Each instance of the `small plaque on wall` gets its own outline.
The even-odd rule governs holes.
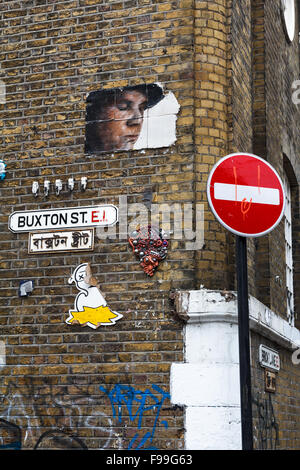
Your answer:
[[[276,391],[276,373],[274,372],[268,371],[270,370],[265,369],[265,391],[275,393]]]
[[[90,251],[94,249],[94,229],[86,229],[82,230],[59,231],[38,233],[29,233],[29,244],[28,249],[29,253],[50,253],[68,251]]]

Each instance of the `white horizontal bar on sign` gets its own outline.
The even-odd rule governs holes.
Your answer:
[[[238,185],[232,184],[218,183],[214,183],[214,198],[218,200],[238,201],[242,201],[245,199],[249,202],[252,197],[252,203],[275,205],[279,205],[280,199],[279,190],[274,188],[270,188],[254,186]]]

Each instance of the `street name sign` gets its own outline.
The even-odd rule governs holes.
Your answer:
[[[271,349],[261,344],[259,348],[259,362],[261,366],[261,367],[268,368],[278,371],[280,370],[280,357],[277,351]]]
[[[50,253],[68,251],[85,251],[94,249],[94,228],[87,228],[83,230],[73,230],[46,232],[29,233],[28,253]]]
[[[26,211],[21,211],[13,212],[10,216],[8,226],[11,231],[15,233],[22,232],[32,232],[49,230],[70,229],[87,228],[109,226],[113,225],[118,222],[118,210],[116,206],[112,205],[101,205],[97,206],[64,208],[57,208],[44,210]]]

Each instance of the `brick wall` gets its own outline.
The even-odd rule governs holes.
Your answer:
[[[1,187],[1,336],[6,342],[6,366],[1,368],[1,417],[19,426],[22,431],[22,448],[33,448],[44,433],[49,431],[39,446],[53,446],[52,432],[62,427],[68,435],[76,437],[89,448],[120,448],[153,446],[164,449],[182,447],[182,411],[172,408],[167,395],[163,398],[161,411],[150,408],[163,397],[155,386],[168,393],[170,363],[182,360],[182,327],[170,316],[169,293],[172,289],[193,287],[193,252],[184,250],[180,241],[172,243],[167,259],[151,279],[144,274],[126,239],[96,240],[94,252],[81,254],[27,255],[27,234],[12,234],[7,227],[8,216],[13,211],[107,203],[119,205],[119,196],[126,196],[128,204],[143,202],[145,197],[154,203],[190,202],[193,196],[193,1],[181,0],[173,2],[143,0],[118,2],[93,0],[52,2],[39,1],[8,2],[1,5],[2,42],[0,60],[7,88],[7,104],[1,106],[1,129],[2,157],[7,163],[7,176]],[[97,158],[84,156],[85,97],[92,90],[159,81],[178,98],[181,108],[177,123],[178,142],[170,148],[105,154]],[[74,267],[89,260],[111,308],[123,314],[123,319],[114,326],[96,329],[65,324],[68,310],[73,307],[76,290],[66,283]],[[128,392],[136,416],[129,416],[129,409],[122,402],[123,416],[114,416],[111,400],[99,386],[117,394],[119,402]],[[60,178],[65,185],[69,175],[75,178],[76,189],[71,194],[64,188],[58,197],[53,190],[55,179]],[[33,196],[31,189],[33,181],[38,181],[41,188],[46,178],[52,185],[49,197]],[[30,278],[36,284],[29,298],[18,298],[19,281]],[[78,191],[78,182],[83,175],[89,178],[86,192]],[[152,392],[146,400],[147,412],[140,404],[141,396],[133,393]]]
[[[292,352],[258,334],[251,334],[252,358],[252,372],[253,376],[252,393],[253,430],[254,440],[254,448],[262,450],[298,450],[300,441],[299,422],[299,395],[298,391],[299,375],[300,371],[299,366],[295,366],[292,362]],[[265,392],[265,373],[263,368],[259,365],[258,356],[259,345],[262,344],[272,349],[276,349],[280,356],[280,371],[276,374],[276,393]]]
[[[218,159],[228,153],[231,133],[229,122],[231,114],[230,105],[230,47],[228,43],[228,36],[230,29],[230,9],[227,1],[221,0],[213,2],[195,1],[195,53],[194,57],[195,69],[195,175],[196,179],[195,190],[196,201],[204,204],[205,214],[205,244],[204,249],[196,253],[196,276],[200,283],[211,289],[217,288],[220,284],[225,288],[229,288],[231,282],[230,259],[230,237],[215,219],[208,206],[206,195],[206,187],[208,174]]]
[[[299,75],[299,52],[296,38],[291,45],[286,40],[281,15],[279,2],[262,2],[254,0],[252,4],[253,64],[253,144],[254,152],[266,158],[277,170],[280,175],[287,174],[293,191],[293,238],[295,310],[297,316],[299,309],[298,287],[299,216],[299,111],[292,101],[291,97],[292,83]],[[292,363],[292,352],[258,335],[251,335],[253,376],[253,405],[255,448],[299,449],[299,428],[298,411],[299,397],[297,384],[299,380],[299,366]],[[287,319],[284,236],[284,221],[268,236],[256,240],[256,275],[257,297],[283,318]],[[278,351],[281,359],[281,369],[276,376],[276,394],[264,392],[264,371],[258,364],[258,349],[260,344],[264,344]],[[299,318],[296,317],[295,324],[299,329]]]
[[[254,118],[253,122],[254,138],[254,151],[268,160],[277,170],[281,176],[287,167],[291,185],[297,186],[299,179],[299,167],[297,153],[299,146],[299,135],[298,130],[299,112],[291,99],[292,82],[299,74],[298,46],[296,40],[290,45],[286,40],[279,6],[276,2],[272,5],[254,1],[252,5],[253,9],[253,36],[254,58],[253,64],[254,74]],[[257,241],[257,264],[258,268],[256,277],[258,296],[263,302],[285,317],[286,313],[285,302],[281,301],[285,296],[285,256],[283,248],[284,244],[284,226],[282,222],[278,229],[268,236]],[[294,199],[294,260],[296,261],[298,249],[298,232],[299,208],[298,203]],[[299,268],[297,261],[294,265],[296,277]],[[298,308],[299,301],[296,296],[296,312]],[[284,154],[289,163],[284,164]],[[276,276],[281,279],[276,283]]]

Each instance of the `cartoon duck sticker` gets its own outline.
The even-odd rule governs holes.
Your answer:
[[[99,288],[99,284],[92,274],[90,263],[84,263],[77,266],[77,267],[68,281],[69,284],[75,282],[77,288],[80,292],[77,294],[74,305],[74,310],[69,310],[69,316],[66,321],[67,324],[78,324],[96,329],[101,325],[112,325],[124,315],[111,311],[107,304],[107,303]]]

